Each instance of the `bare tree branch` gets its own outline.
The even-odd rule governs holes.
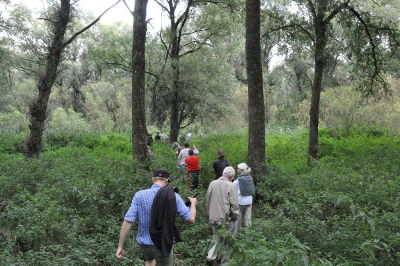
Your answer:
[[[193,2],[193,0],[188,0],[188,2],[185,10],[183,14],[180,16],[176,22],[177,26],[178,25],[182,22],[181,31],[186,22],[187,21],[189,12]],[[181,36],[181,34],[178,35]]]
[[[195,117],[192,117],[190,121],[185,125],[184,126],[180,126],[180,129],[183,129],[187,127],[192,124],[195,120],[195,118],[198,116],[193,116]]]
[[[372,48],[372,54],[374,67],[374,71],[373,78],[379,74],[378,62],[376,52],[376,46],[375,44],[368,28],[368,24],[365,22],[360,13],[357,12],[352,6],[348,6],[347,9],[351,11],[357,18],[359,21],[363,26],[369,40],[369,42]]]
[[[379,7],[383,6],[382,5],[373,0],[370,0]]]
[[[171,44],[168,45],[168,47],[163,39],[161,31],[158,34],[160,38],[160,40],[164,47],[166,51],[166,59],[165,59],[166,61],[169,56],[170,56],[170,52]]]
[[[207,28],[203,28],[205,29],[198,29],[191,32],[182,33],[182,36],[186,36],[196,33],[198,33],[210,30]]]
[[[149,75],[154,77],[155,78],[157,79],[155,80],[159,80],[160,78],[161,77],[157,75],[152,72],[148,71],[145,71],[146,74],[150,74]]]
[[[71,4],[69,5],[72,6],[73,6],[79,2],[81,0],[76,0]]]
[[[130,65],[126,65],[119,62],[112,62],[105,60],[104,63],[108,65],[117,67],[123,69],[124,71],[131,72],[132,70],[132,69]]]
[[[128,10],[131,14],[133,16],[134,13],[133,12],[130,8],[126,2],[126,0],[122,0],[127,8]]]
[[[167,12],[169,12],[169,9],[158,0],[154,0],[159,6]]]
[[[85,27],[79,31],[77,32],[65,42],[63,44],[60,48],[61,49],[65,48],[68,44],[69,44],[77,37],[84,32],[90,28],[100,20],[102,16],[106,13],[112,8],[118,4],[121,0],[118,0],[118,1],[108,8],[98,17],[93,21]]]
[[[350,1],[351,0],[348,0],[339,5],[336,9],[332,11],[330,15],[323,21],[324,24],[328,24],[339,12],[347,7]]]
[[[37,19],[47,21],[53,23],[53,24],[57,23],[57,22],[48,18],[40,17]]]
[[[299,24],[294,23],[292,24],[286,25],[272,29],[269,30],[264,33],[261,38],[264,38],[269,34],[273,32],[288,28],[293,27],[297,27],[301,29],[310,39],[313,42],[315,42],[313,34],[301,25]]]

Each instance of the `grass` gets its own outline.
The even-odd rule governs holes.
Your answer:
[[[253,209],[253,226],[241,232],[236,239],[227,239],[233,251],[231,265],[398,265],[400,261],[400,142],[396,137],[386,134],[367,134],[339,137],[326,130],[322,130],[320,141],[322,158],[309,167],[306,163],[307,134],[302,131],[285,131],[273,130],[267,136],[267,163],[270,170],[257,186],[257,199]],[[150,186],[151,173],[140,170],[137,163],[132,161],[130,140],[128,135],[104,135],[100,136],[76,136],[66,140],[62,138],[53,139],[46,144],[46,150],[38,160],[26,160],[18,151],[12,137],[3,137],[0,143],[6,143],[0,154],[0,265],[41,265],[114,264],[141,265],[134,241],[134,229],[126,247],[127,259],[119,263],[114,257],[121,222],[135,191]],[[214,177],[211,168],[216,149],[223,148],[229,162],[234,165],[247,160],[247,137],[243,132],[210,136],[192,141],[200,151],[200,161],[202,170],[197,223],[191,226],[179,220],[178,224],[185,242],[175,245],[175,265],[203,265],[210,237],[207,221],[204,198],[207,186]],[[165,168],[171,172],[174,186],[178,186],[183,198],[193,194],[186,187],[186,183],[179,177],[182,173],[176,167],[174,151],[168,143],[155,142],[152,147],[154,155],[152,168]],[[16,144],[22,141],[16,136]]]

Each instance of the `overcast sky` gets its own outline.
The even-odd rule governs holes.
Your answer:
[[[132,22],[132,17],[125,5],[122,1],[111,10],[106,13],[101,19],[100,23],[109,24],[120,21],[123,21],[129,24],[133,23]],[[95,18],[102,13],[106,9],[118,0],[81,0],[78,2],[83,11],[92,14]],[[150,22],[151,25],[148,28],[149,31],[158,31],[161,25],[161,10],[157,4],[154,1],[150,0],[148,4],[147,11],[147,19],[152,18]],[[35,11],[41,10],[43,6],[42,0],[13,0],[14,3],[22,3],[26,6]],[[127,0],[127,2],[130,7],[132,11],[134,7],[134,0]]]

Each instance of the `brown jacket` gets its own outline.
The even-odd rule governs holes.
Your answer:
[[[206,199],[207,203],[207,209],[209,217],[209,222],[217,222],[236,221],[239,214],[238,193],[237,186],[227,179],[227,178],[223,176],[218,179],[211,182],[208,188]]]

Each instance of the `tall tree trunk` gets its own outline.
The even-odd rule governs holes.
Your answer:
[[[325,54],[326,40],[326,35],[327,27],[323,20],[324,16],[319,14],[314,20],[314,27],[316,39],[315,42],[315,55],[314,53],[315,67],[314,79],[313,81],[311,102],[310,111],[309,144],[308,152],[309,156],[309,159],[314,159],[318,158],[319,144],[318,128],[319,124],[320,100],[320,96],[322,88],[322,84],[324,69],[326,62]]]
[[[176,142],[178,138],[180,128],[179,117],[179,80],[180,76],[179,69],[179,61],[177,58],[173,58],[172,60],[173,78],[173,82],[172,89],[173,89],[171,105],[170,126],[170,134],[169,141],[172,142]]]
[[[261,57],[260,34],[260,0],[246,0],[246,55],[247,65],[248,87],[248,100],[249,122],[248,160],[250,164],[256,171],[256,175],[260,175],[266,169],[265,158],[265,115],[264,96]]]
[[[172,93],[170,121],[170,135],[169,140],[171,143],[177,141],[180,129],[179,116],[179,91],[180,69],[179,54],[180,50],[179,45],[180,40],[178,39],[177,32],[177,25],[174,17],[170,15],[171,17],[171,37],[170,35],[171,47],[170,55],[171,61],[171,65],[173,72],[172,89]]]
[[[148,167],[147,162],[147,134],[145,108],[145,43],[147,26],[146,19],[146,12],[148,0],[135,0],[134,17],[133,30],[132,71],[132,146],[134,159],[146,164],[145,167]]]
[[[178,138],[180,129],[179,118],[179,99],[178,92],[176,89],[173,93],[173,99],[171,103],[171,107],[170,124],[170,132],[169,141],[172,142],[176,142]]]
[[[38,91],[38,96],[34,103],[30,107],[30,134],[27,141],[27,157],[37,157],[40,153],[42,149],[42,137],[44,129],[44,124],[47,114],[47,110],[48,102],[52,87],[53,86],[57,76],[57,70],[61,59],[63,43],[66,30],[69,22],[70,10],[70,0],[61,0],[61,6],[59,11],[57,20],[54,26],[53,38],[46,61],[45,71],[40,76],[37,87]]]

